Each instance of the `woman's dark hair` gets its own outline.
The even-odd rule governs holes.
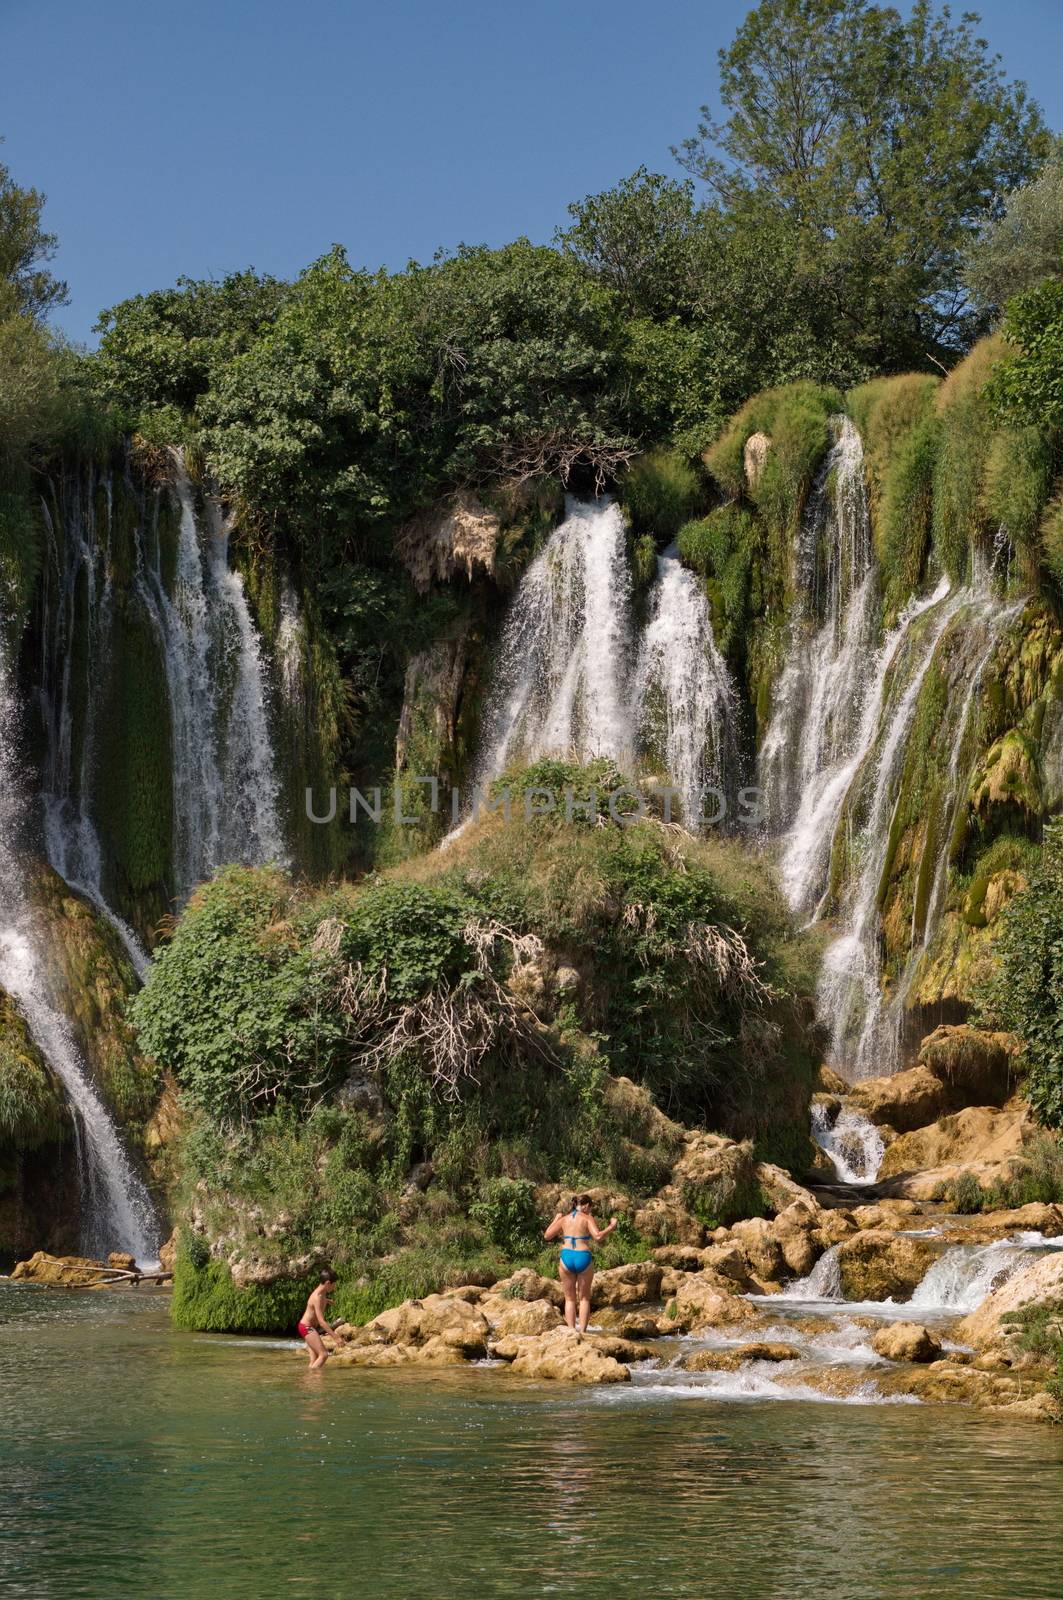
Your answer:
[[[583,1204],[592,1204],[592,1197],[588,1194],[584,1193],[573,1196],[573,1200],[572,1205],[574,1210]]]
[[[319,1275],[319,1280],[320,1284],[337,1283],[337,1275],[333,1269],[329,1268],[321,1271]]]

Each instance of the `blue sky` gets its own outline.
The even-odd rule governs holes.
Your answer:
[[[246,265],[289,276],[339,240],[357,265],[397,267],[461,242],[498,244],[521,234],[545,242],[565,219],[567,202],[611,185],[641,164],[671,173],[670,147],[695,129],[698,105],[715,97],[715,51],[730,39],[747,8],[744,0],[544,0],[517,5],[511,0],[392,0],[387,6],[336,0],[185,0],[173,7],[156,0],[0,0],[2,156],[18,179],[47,192],[47,223],[62,241],[56,269],[70,281],[72,302],[56,319],[74,339],[87,340],[99,309],[131,294],[170,284],[179,275],[218,275]],[[1024,77],[1056,128],[1063,128],[1063,5],[1056,0],[990,0],[981,6],[984,33],[1012,76]]]

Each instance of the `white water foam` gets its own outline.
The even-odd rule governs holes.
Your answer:
[[[829,1119],[828,1108],[823,1102],[814,1102],[811,1108],[811,1131],[813,1139],[830,1158],[840,1181],[852,1185],[867,1185],[875,1182],[886,1149],[880,1132],[864,1113],[843,1105],[832,1123]]]

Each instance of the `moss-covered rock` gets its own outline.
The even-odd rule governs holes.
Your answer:
[[[38,912],[40,929],[48,952],[53,1002],[67,1019],[105,1103],[134,1145],[139,1143],[156,1104],[158,1092],[158,1069],[138,1051],[135,1035],[124,1010],[139,983],[118,934],[84,898],[73,892],[51,868],[39,862],[33,870],[30,892]]]
[[[72,1123],[62,1087],[39,1052],[12,998],[0,989],[0,1270],[5,1270],[19,1257],[42,1246],[68,1250],[77,1244],[77,1178]]]

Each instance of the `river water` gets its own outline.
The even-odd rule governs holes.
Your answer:
[[[721,1597],[736,1600],[1058,1600],[1063,1591],[1063,1430],[942,1407],[727,1399],[656,1383],[590,1391],[520,1383],[493,1367],[402,1374],[334,1369],[308,1376],[301,1355],[282,1341],[213,1338],[173,1332],[163,1296],[52,1290],[0,1282],[0,1594],[190,1600],[309,1594],[433,1600],[449,1596]]]

